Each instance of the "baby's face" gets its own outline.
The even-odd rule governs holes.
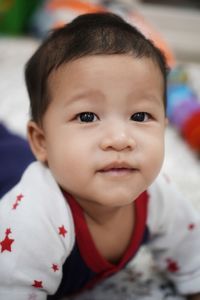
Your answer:
[[[163,100],[163,80],[159,69],[149,58],[138,59],[127,55],[98,55],[81,58],[62,66],[50,76],[48,83],[51,98],[51,102],[43,118],[43,125],[45,152],[45,159],[60,186],[71,194],[83,205],[87,201],[111,207],[125,205],[131,202],[152,183],[159,172],[163,161],[164,149],[164,140],[165,118]]]

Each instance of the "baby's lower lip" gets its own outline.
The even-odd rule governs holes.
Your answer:
[[[99,172],[106,175],[117,176],[129,175],[134,172],[134,169],[130,168],[113,168],[105,170],[100,170]]]

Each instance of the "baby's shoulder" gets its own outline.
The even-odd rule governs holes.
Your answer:
[[[185,196],[184,194],[172,180],[165,174],[161,173],[157,178],[153,184],[149,187],[147,192],[149,197],[148,206],[148,222],[149,228],[153,228],[153,231],[159,229],[167,228],[173,224],[175,224],[179,221],[179,225],[184,223],[186,221],[199,219],[199,213]]]
[[[0,202],[0,217],[1,221],[0,232],[0,240],[6,229],[11,228],[13,232],[20,232],[26,235],[31,235],[32,233],[35,238],[41,239],[46,236],[52,238],[51,233],[55,233],[57,230],[58,236],[61,230],[68,232],[68,238],[66,239],[67,247],[71,248],[73,243],[74,235],[74,226],[71,211],[60,189],[48,168],[39,162],[34,162],[27,168],[18,184],[14,187],[4,196]]]
[[[181,197],[181,192],[177,187],[176,185],[170,178],[166,173],[160,173],[159,175],[153,183],[149,187],[147,191],[149,196],[150,203],[154,203],[155,205],[159,205],[163,207],[168,206],[173,204],[172,198],[176,199]]]
[[[47,167],[43,166],[41,163],[35,162],[29,166],[23,175],[20,181],[11,191],[6,194],[0,202],[0,277],[2,278],[0,283],[1,287],[7,286],[8,282],[13,282],[18,288],[23,287],[21,280],[27,284],[28,290],[37,282],[41,284],[49,294],[53,294],[57,289],[62,277],[62,265],[72,250],[74,243],[74,225],[70,209],[53,177]],[[21,274],[24,274],[24,278],[17,275],[16,270],[20,270]]]

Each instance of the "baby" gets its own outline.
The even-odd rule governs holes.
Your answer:
[[[28,125],[28,137],[33,152],[37,160],[27,168],[18,184],[4,196],[0,203],[0,300],[59,299],[91,287],[105,278],[114,274],[126,266],[135,256],[140,247],[145,244],[151,249],[159,269],[166,272],[175,285],[180,294],[187,295],[189,299],[200,299],[200,216],[191,206],[174,188],[170,181],[163,174],[159,175],[164,157],[164,138],[166,123],[166,87],[167,65],[162,53],[136,29],[114,14],[108,13],[97,13],[80,16],[66,26],[51,33],[27,63],[25,73],[31,108],[31,119]]]

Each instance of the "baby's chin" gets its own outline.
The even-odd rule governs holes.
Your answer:
[[[97,203],[102,206],[109,208],[121,207],[132,204],[140,195],[143,191],[135,193],[127,194],[129,193],[117,193],[117,195],[113,194],[105,196],[101,196],[103,197],[99,199],[93,199],[92,202]]]

